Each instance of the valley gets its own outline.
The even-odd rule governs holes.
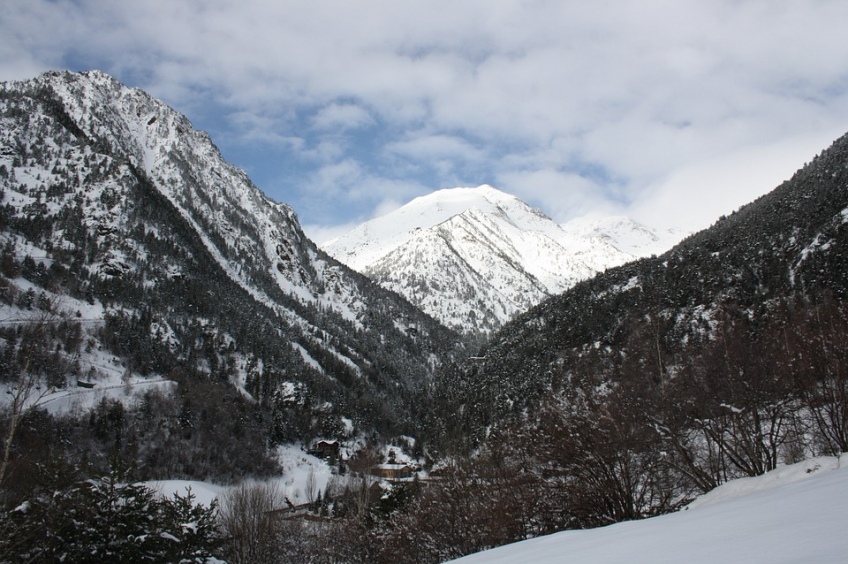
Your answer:
[[[167,105],[100,72],[49,72],[34,79],[0,84],[0,379],[3,458],[0,473],[0,561],[21,557],[74,560],[99,549],[102,539],[88,532],[110,522],[124,558],[178,559],[172,545],[133,539],[178,539],[202,561],[301,562],[442,562],[492,548],[567,530],[602,527],[674,513],[741,478],[758,479],[795,465],[848,452],[848,260],[848,137],[842,137],[773,191],[696,233],[664,232],[622,217],[582,217],[560,226],[536,208],[491,186],[437,190],[319,247],[305,235],[293,207],[269,199],[243,172],[225,161],[209,137]],[[159,495],[148,484],[195,485],[203,491],[203,504],[186,491]]]

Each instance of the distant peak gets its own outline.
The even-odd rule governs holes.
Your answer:
[[[518,199],[489,185],[482,185],[477,187],[462,187],[446,188],[440,189],[414,199],[410,203],[418,202],[449,201],[453,202],[483,198],[490,201],[509,199],[511,200]]]

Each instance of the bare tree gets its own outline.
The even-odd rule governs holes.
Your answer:
[[[29,408],[37,404],[52,390],[44,380],[38,366],[39,357],[45,353],[46,348],[45,341],[49,328],[56,320],[58,305],[55,298],[48,306],[37,310],[37,314],[23,325],[19,346],[17,377],[10,390],[11,400],[9,407],[9,421],[4,443],[2,461],[0,461],[0,487],[7,477],[12,456],[14,440],[20,423]]]
[[[371,502],[372,488],[378,480],[372,474],[373,469],[380,463],[381,459],[375,446],[371,445],[357,451],[348,462],[349,469],[345,496],[352,504],[352,508],[356,517],[362,519],[367,517]]]
[[[305,489],[305,494],[307,501],[311,506],[315,502],[318,490],[316,479],[315,470],[311,465],[306,478]]]
[[[276,483],[246,482],[226,491],[220,498],[220,525],[226,541],[227,560],[234,564],[263,564],[276,562],[279,555],[282,540],[280,537],[281,531],[272,512],[284,506],[285,498]]]
[[[803,401],[809,412],[816,437],[821,445],[819,451],[828,454],[837,454],[848,451],[848,368],[848,311],[828,293],[819,297],[817,303],[805,304],[806,308],[796,307],[792,333],[786,336],[786,348],[794,354],[796,365],[793,375]]]

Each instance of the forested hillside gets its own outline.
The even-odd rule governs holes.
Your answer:
[[[528,311],[503,328],[479,354],[440,374],[432,397],[429,444],[450,460],[459,460],[452,479],[426,494],[389,538],[402,544],[410,544],[432,562],[556,530],[590,527],[665,513],[735,477],[760,475],[779,466],[814,456],[848,451],[848,305],[845,291],[848,281],[848,137],[843,137],[777,189],[663,254],[612,269]],[[450,535],[427,524],[453,518],[460,512],[466,516]]]
[[[843,137],[777,189],[691,237],[661,256],[630,263],[597,276],[523,314],[496,336],[476,358],[441,380],[446,399],[460,397],[471,429],[522,412],[552,390],[571,389],[572,380],[589,376],[611,383],[626,372],[660,387],[674,382],[687,370],[703,366],[702,355],[736,356],[729,364],[757,362],[790,362],[770,354],[747,354],[742,348],[775,347],[784,356],[793,354],[794,342],[810,344],[809,331],[822,337],[829,324],[817,329],[818,324],[839,323],[848,285],[848,224],[848,138]],[[486,389],[486,401],[467,402],[465,395],[452,387],[460,384]],[[726,380],[743,368],[739,367],[719,379]]]
[[[348,437],[354,432],[402,433],[415,429],[417,400],[438,367],[463,349],[460,338],[393,293],[384,290],[325,255],[303,233],[291,208],[268,200],[241,171],[227,164],[205,133],[194,130],[187,119],[141,91],[125,87],[103,73],[47,73],[34,80],[0,85],[0,295],[0,356],[4,360],[0,381],[10,393],[19,391],[21,377],[55,390],[135,382],[140,377],[178,381],[177,397],[160,400],[174,406],[155,409],[153,417],[178,428],[194,427],[194,433],[168,433],[168,455],[177,460],[197,451],[208,463],[175,464],[149,452],[147,440],[156,427],[129,425],[136,417],[114,415],[117,432],[136,437],[134,447],[122,440],[118,451],[131,458],[142,449],[146,475],[230,478],[266,468],[259,456],[222,456],[216,465],[207,459],[225,443],[262,450],[279,442]],[[221,434],[209,430],[213,412],[218,423],[231,422],[242,428]],[[218,401],[207,400],[213,389]]]

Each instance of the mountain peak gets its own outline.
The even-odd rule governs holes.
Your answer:
[[[414,237],[419,230],[430,229],[456,216],[473,209],[477,209],[484,213],[508,217],[510,221],[520,227],[533,229],[533,225],[546,220],[552,224],[551,220],[541,212],[532,208],[514,196],[488,185],[482,185],[477,187],[461,187],[437,190],[429,194],[418,197],[394,211],[361,224],[346,234],[323,245],[324,250],[353,269],[362,271],[369,265],[381,259]]]
[[[653,255],[658,255],[668,250],[685,237],[687,233],[674,229],[657,229],[643,224],[627,216],[616,215],[606,216],[591,214],[573,219],[561,225],[564,231],[577,236],[606,238],[621,251],[637,257],[647,257]]]
[[[496,205],[503,202],[511,202],[518,201],[518,198],[512,195],[486,184],[475,187],[457,187],[440,189],[423,196],[416,198],[409,203],[408,206],[421,205],[431,205],[435,202],[448,203],[452,203],[468,207],[476,207],[478,204],[485,203]]]
[[[622,250],[615,239],[595,232],[596,224],[588,224],[578,229],[565,230],[542,212],[512,195],[487,185],[466,187],[439,190],[417,198],[390,213],[362,224],[347,234],[323,246],[328,253],[389,289],[401,294],[444,324],[466,333],[488,333],[518,313],[600,271],[636,258],[637,254]],[[622,222],[617,231],[628,234],[636,227],[627,229]]]
[[[186,117],[141,90],[127,87],[103,72],[50,72],[28,81],[0,84],[0,238],[9,261],[27,255],[33,271],[56,272],[55,280],[29,274],[25,283],[0,277],[5,289],[47,284],[44,292],[64,291],[82,311],[95,311],[87,321],[93,343],[100,339],[106,324],[115,321],[123,330],[143,316],[145,325],[134,328],[131,348],[111,337],[102,347],[144,373],[169,374],[175,367],[228,380],[258,399],[294,383],[313,395],[316,405],[332,405],[338,415],[353,418],[366,411],[354,398],[367,386],[388,402],[403,401],[393,390],[418,386],[459,346],[459,338],[403,300],[330,259],[306,238],[291,207],[267,199],[242,170],[226,162],[207,134],[194,129]],[[97,363],[99,346],[80,353],[80,363]],[[404,414],[409,409],[381,407],[378,412]],[[114,381],[112,372],[103,373],[103,384]]]

